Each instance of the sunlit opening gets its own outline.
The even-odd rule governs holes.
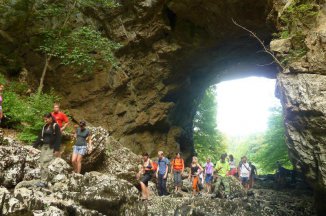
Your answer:
[[[259,77],[249,77],[247,78],[222,82],[217,85],[217,95],[216,95],[218,103],[217,110],[217,124],[219,130],[229,136],[244,136],[255,133],[265,131],[267,127],[268,118],[270,114],[270,108],[275,107],[280,107],[280,101],[274,96],[275,86],[275,79],[271,79]]]

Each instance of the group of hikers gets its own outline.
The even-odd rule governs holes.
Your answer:
[[[61,157],[62,134],[69,124],[69,119],[66,114],[60,111],[60,104],[55,103],[53,107],[53,111],[50,113],[46,113],[43,117],[45,123],[37,140],[33,145],[34,148],[40,148],[41,152],[40,158],[41,174],[42,179],[46,174],[47,170],[46,168],[51,160],[56,157]],[[81,172],[81,164],[83,156],[88,152],[92,151],[92,146],[90,130],[86,128],[86,121],[80,121],[78,125],[75,126],[74,135],[76,140],[73,149],[71,160],[73,167],[74,172],[79,173]]]
[[[230,180],[231,176],[237,177],[245,189],[253,188],[254,179],[257,174],[257,169],[251,162],[247,163],[247,157],[243,155],[237,167],[233,155],[222,154],[219,161],[217,161],[215,167],[210,158],[207,158],[206,162],[202,167],[199,163],[197,157],[192,157],[192,161],[188,169],[188,175],[186,175],[186,169],[184,160],[179,152],[171,162],[168,158],[164,156],[162,151],[158,151],[158,162],[150,160],[148,152],[143,154],[143,163],[140,167],[137,177],[140,181],[141,195],[141,200],[148,200],[150,197],[148,186],[149,181],[155,176],[157,181],[158,196],[165,196],[170,194],[167,189],[167,181],[169,173],[173,174],[173,179],[175,188],[174,192],[181,192],[182,185],[184,177],[191,181],[192,185],[192,195],[195,196],[199,194],[200,190],[204,190],[204,185],[207,194],[217,195],[220,186],[224,185],[224,197],[228,198],[230,194]],[[212,186],[214,182],[214,191],[212,191]]]
[[[247,161],[247,157],[243,156],[237,167],[233,155],[222,154],[220,159],[214,166],[209,157],[203,167],[199,164],[197,156],[192,157],[192,160],[187,178],[192,182],[192,192],[194,196],[205,187],[202,186],[205,185],[206,193],[216,193],[220,185],[223,184],[226,196],[228,196],[230,191],[228,176],[234,176],[238,177],[244,187],[247,189],[253,186],[254,178],[257,173],[256,167]],[[166,186],[169,172],[173,175],[175,191],[180,193],[185,172],[185,163],[180,153],[177,153],[171,164],[168,158],[164,156],[162,151],[158,151],[158,162],[151,161],[148,153],[143,153],[143,163],[137,177],[140,181],[140,185],[142,194],[141,198],[145,200],[149,198],[148,182],[155,176],[157,180],[158,196],[170,195]],[[46,180],[47,168],[48,164],[56,157],[61,157],[61,150],[62,134],[67,128],[69,124],[69,119],[66,114],[60,111],[60,105],[55,102],[52,112],[43,115],[44,125],[40,130],[41,132],[37,140],[32,146],[41,150],[39,162],[41,167],[41,179]],[[74,132],[74,136],[76,140],[71,158],[74,172],[81,173],[81,163],[84,155],[92,151],[91,135],[90,130],[86,128],[86,121],[81,121],[75,127]],[[2,97],[3,85],[0,84],[0,123],[3,116],[2,107]],[[40,181],[38,186],[43,187],[47,185],[46,181]],[[215,191],[212,191],[212,185],[214,181]]]

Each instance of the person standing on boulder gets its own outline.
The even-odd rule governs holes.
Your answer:
[[[158,154],[158,167],[156,172],[156,176],[158,180],[158,192],[159,196],[169,195],[169,193],[167,191],[166,185],[167,181],[169,165],[170,162],[169,161],[166,157],[163,156],[163,151],[159,151]]]
[[[192,162],[190,167],[191,171],[188,178],[192,181],[192,190],[193,196],[197,195],[199,191],[199,185],[198,187],[199,181],[199,175],[203,170],[203,168],[199,165],[198,160],[198,158],[194,156],[192,159]]]
[[[48,113],[43,116],[45,124],[42,129],[41,135],[40,135],[38,139],[33,145],[34,149],[35,148],[41,147],[41,154],[39,160],[41,168],[41,179],[46,181],[48,166],[51,160],[54,159],[54,153],[55,151],[59,151],[60,147],[61,137],[61,133],[59,125],[56,122],[54,118],[51,114],[52,113]],[[45,187],[46,183],[42,182],[38,182],[40,183],[36,186]]]
[[[76,142],[74,146],[73,145],[72,163],[74,170],[74,172],[79,173],[81,172],[81,164],[83,156],[86,154],[88,148],[89,150],[92,148],[91,137],[89,129],[86,128],[86,122],[84,121],[80,121],[78,129],[77,127],[75,133]]]
[[[229,163],[226,160],[227,155],[226,154],[222,154],[220,160],[217,162],[216,167],[216,171],[218,176],[217,180],[215,184],[214,194],[216,194],[217,196],[219,189],[220,185],[223,184],[226,198],[230,195],[230,189],[229,178],[227,175],[230,169]]]
[[[53,112],[51,113],[55,119],[60,128],[61,132],[61,133],[65,130],[69,123],[69,119],[68,118],[64,113],[60,111],[60,105],[57,103],[55,103],[53,107]],[[57,151],[55,151],[55,157],[61,157],[61,154],[60,149]]]
[[[149,198],[148,182],[151,180],[154,166],[152,161],[150,160],[149,155],[148,153],[144,153],[143,156],[143,164],[138,174],[137,173],[137,178],[139,179],[141,174],[143,175],[141,180],[140,183],[142,195],[141,199],[144,200],[148,200]]]
[[[241,164],[239,168],[239,178],[243,186],[247,189],[249,189],[249,181],[251,169],[248,163],[247,162],[247,158],[248,157],[244,156],[242,158]]]
[[[3,110],[2,106],[3,100],[2,94],[3,94],[4,85],[2,84],[0,84],[0,123],[1,123],[3,116]]]
[[[182,174],[184,171],[184,161],[181,157],[181,154],[179,153],[177,153],[175,159],[174,158],[171,164],[171,174],[175,175],[174,176],[174,178],[175,192],[179,192],[181,191],[182,181]]]
[[[213,163],[212,163],[210,158],[207,158],[207,160],[204,166],[205,168],[204,172],[205,178],[205,184],[207,193],[211,193],[212,184],[213,176],[212,176],[214,171],[214,167]]]

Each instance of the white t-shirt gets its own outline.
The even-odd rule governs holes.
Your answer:
[[[236,168],[236,163],[234,159],[233,161],[229,161],[230,169]]]
[[[240,177],[249,177],[251,168],[250,167],[248,163],[244,163],[246,164],[241,164],[240,169]]]

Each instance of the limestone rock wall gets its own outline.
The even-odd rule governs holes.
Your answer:
[[[326,96],[325,92],[326,76],[326,54],[325,56],[326,46],[325,34],[326,28],[326,6],[325,1],[305,1],[315,5],[316,11],[309,10],[304,13],[308,14],[300,22],[288,24],[287,30],[291,34],[286,38],[272,41],[271,47],[279,58],[289,60],[286,68],[277,76],[278,87],[277,92],[283,106],[285,127],[290,157],[297,169],[302,170],[308,180],[315,189],[316,202],[319,213],[324,212],[325,209],[324,204],[326,200],[326,137],[325,133],[326,109]],[[279,10],[278,18],[279,20],[286,16],[287,11],[291,4],[283,4],[283,8]],[[279,29],[285,28],[280,24]],[[293,11],[297,10],[292,5]],[[295,16],[299,19],[299,14]],[[300,34],[300,40],[297,39]]]

